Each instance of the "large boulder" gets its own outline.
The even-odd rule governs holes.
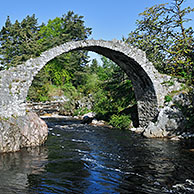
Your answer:
[[[178,93],[177,93],[173,96],[171,101],[165,103],[165,107],[160,110],[158,117],[156,122],[150,122],[147,128],[144,130],[143,135],[147,137],[168,137],[172,138],[184,134],[184,132],[188,132],[189,130],[192,134],[193,132],[193,127],[190,126],[191,124],[192,125],[190,120],[190,125],[188,122],[188,121],[193,114],[193,100],[194,102],[193,92],[190,92],[182,91]],[[189,125],[191,128],[192,129],[187,129]]]
[[[17,123],[15,118],[11,117],[10,119],[6,119],[2,118],[0,120],[0,153],[5,152],[11,152],[18,151],[20,148],[21,137],[20,130],[17,125],[16,123]]]
[[[25,116],[17,117],[11,116],[13,117],[7,118],[1,118],[0,121],[0,153],[7,152],[14,152],[19,150],[24,147],[27,147],[38,146],[42,144],[46,141],[48,134],[48,129],[46,123],[41,119],[37,116],[37,114],[30,112],[28,112]]]
[[[151,122],[149,123],[148,127],[144,130],[143,135],[147,137],[157,137],[161,138],[166,137],[173,137],[177,135],[182,131],[183,131],[185,124],[185,118],[181,110],[174,107],[175,108],[167,107],[169,106],[162,108],[155,123]]]
[[[46,124],[43,120],[39,118],[37,114],[30,112],[23,118],[19,119],[18,125],[20,129],[21,137],[21,142],[20,147],[32,147],[41,145],[46,141],[48,134],[48,129]]]

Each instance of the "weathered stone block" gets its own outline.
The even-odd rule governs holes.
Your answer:
[[[0,121],[0,152],[11,152],[18,151],[20,149],[21,137],[20,130],[16,123],[16,120],[12,118],[8,119],[10,120],[2,119]]]

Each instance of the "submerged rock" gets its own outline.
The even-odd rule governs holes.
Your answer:
[[[80,123],[84,124],[88,124],[91,123],[94,118],[95,118],[96,114],[92,112],[91,112],[84,114],[82,117],[82,122]]]
[[[30,112],[29,112],[24,116],[19,117],[1,118],[0,123],[0,153],[7,152],[12,152],[19,151],[21,148],[26,147],[38,146],[42,144],[46,141],[48,134],[48,129],[46,124],[43,120],[39,118],[37,114]]]
[[[92,121],[94,119],[88,116],[84,116],[82,122],[80,123],[85,124],[90,124]]]

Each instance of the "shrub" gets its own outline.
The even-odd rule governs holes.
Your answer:
[[[73,116],[81,116],[91,111],[86,108],[78,108],[80,109],[76,109],[73,114]]]
[[[50,99],[46,96],[40,96],[39,98],[40,102],[45,102],[49,100]]]
[[[72,83],[67,83],[63,85],[61,89],[64,91],[64,95],[70,99],[73,100],[77,100],[81,98],[82,96],[78,91],[75,86],[74,87]]]
[[[131,120],[129,115],[114,115],[116,114],[112,115],[110,120],[109,123],[111,125],[114,127],[118,128],[119,129],[128,129],[131,123]]]
[[[110,116],[118,112],[117,109],[117,104],[113,103],[112,99],[111,98],[107,93],[108,92],[104,91],[102,89],[98,91],[94,96],[94,104],[93,109],[92,111],[96,113],[97,113],[97,117],[98,119],[102,119],[108,121],[110,118]]]
[[[49,94],[47,94],[50,99],[52,100],[52,97],[57,96],[63,96],[64,95],[64,91],[62,90],[60,86],[52,85],[48,85],[47,87],[48,93]]]

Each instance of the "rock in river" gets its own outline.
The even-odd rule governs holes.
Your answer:
[[[1,118],[0,121],[0,153],[7,152],[14,152],[19,150],[24,147],[27,147],[38,146],[42,144],[46,141],[48,134],[48,129],[46,124],[43,120],[39,118],[37,114],[31,112],[27,112],[25,116],[5,118]]]
[[[183,114],[180,110],[176,108],[164,107],[160,112],[156,122],[155,123],[151,122],[150,122],[148,126],[145,130],[143,134],[144,136],[149,137],[160,137],[158,138],[167,137],[172,137],[177,136],[178,133],[184,129],[184,127],[185,119]]]

